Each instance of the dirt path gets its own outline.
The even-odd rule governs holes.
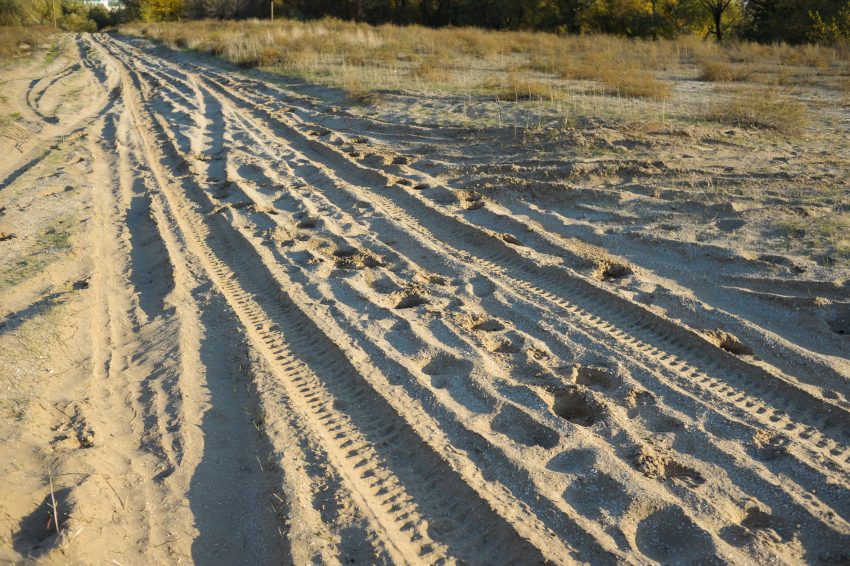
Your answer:
[[[95,34],[69,38],[59,57],[35,71],[33,66],[6,72],[21,134],[2,138],[9,148],[0,169],[0,230],[17,236],[0,242],[4,265],[39,262],[37,269],[5,270],[0,288],[8,388],[4,406],[26,405],[3,422],[0,460],[8,461],[0,488],[0,516],[8,535],[0,558],[77,563],[320,564],[806,564],[850,560],[850,342],[850,287],[832,271],[788,260],[731,253],[716,242],[703,246],[622,233],[607,204],[643,198],[624,189],[615,196],[588,182],[564,198],[545,179],[567,174],[561,162],[532,164],[537,185],[487,192],[494,182],[510,186],[531,164],[490,155],[501,141],[491,141],[474,162],[463,150],[465,131],[377,122],[181,54],[167,56],[141,41]],[[72,227],[63,247],[43,235],[65,217]],[[21,336],[42,336],[40,350],[26,345]],[[49,296],[51,310],[36,308]]]

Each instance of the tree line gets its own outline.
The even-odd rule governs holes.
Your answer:
[[[308,19],[330,17],[378,25],[383,24],[466,27],[471,26],[502,30],[534,30],[558,33],[602,33],[641,38],[670,38],[685,34],[698,34],[720,40],[736,38],[761,42],[816,43],[832,44],[850,40],[850,0],[123,0],[124,7],[111,13],[100,7],[89,8],[82,0],[0,0],[0,26],[52,22],[52,6],[57,5],[62,28],[78,31],[90,31],[132,20],[153,21],[208,18],[219,19],[268,18],[274,13],[277,17]]]

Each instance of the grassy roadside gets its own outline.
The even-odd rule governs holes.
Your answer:
[[[450,97],[497,101],[498,111],[488,111],[481,125],[530,124],[564,125],[581,116],[650,121],[709,120],[774,130],[784,134],[796,133],[805,127],[805,109],[782,102],[784,109],[795,108],[796,114],[773,107],[776,100],[794,98],[799,88],[824,88],[843,95],[849,89],[850,51],[841,48],[733,43],[720,45],[693,37],[651,41],[604,36],[561,36],[543,33],[489,31],[469,28],[433,29],[414,26],[373,26],[327,19],[319,21],[238,22],[194,21],[171,25],[134,23],[118,27],[121,34],[156,39],[171,48],[205,52],[245,68],[255,68],[345,90],[353,102],[366,105],[380,103],[381,91],[411,91],[441,93]],[[710,81],[721,99],[729,93],[739,107],[761,99],[762,104],[752,104],[753,112],[774,115],[768,119],[742,119],[740,109],[707,108],[679,95],[679,90],[695,80]],[[735,84],[748,80],[753,90],[775,93],[771,96],[739,97]]]
[[[39,50],[50,47],[48,42],[58,33],[50,26],[33,26],[29,27],[15,26],[13,27],[0,27],[0,61],[8,61],[20,58],[26,58],[31,56]]]

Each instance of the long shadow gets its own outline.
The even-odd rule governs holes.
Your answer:
[[[238,340],[237,325],[228,319],[237,317],[221,297],[208,303],[201,317],[201,326],[207,330],[200,346],[201,365],[206,374],[206,408],[198,425],[203,435],[203,457],[194,471],[187,497],[199,533],[192,545],[192,558],[198,566],[217,566],[223,564],[244,564],[249,565],[291,563],[291,555],[283,519],[273,511],[281,506],[277,497],[286,500],[286,495],[280,491],[280,470],[270,468],[270,448],[254,426],[252,419],[258,413],[249,391],[250,375],[241,369],[248,350],[243,346],[234,344],[233,339]],[[197,296],[207,297],[211,290],[211,284],[205,284],[194,291]]]
[[[47,312],[56,306],[63,304],[67,291],[59,291],[43,296],[38,300],[19,310],[7,316],[6,320],[0,322],[0,338],[18,328],[27,320],[35,316],[43,314]],[[80,280],[72,284],[73,290],[80,290],[88,287],[88,280]]]
[[[286,497],[280,490],[282,483],[280,469],[269,469],[270,446],[259,434],[252,421],[257,413],[256,402],[248,391],[252,389],[249,374],[242,369],[248,350],[241,344],[237,316],[223,298],[216,293],[201,314],[201,326],[207,330],[201,343],[200,354],[202,366],[206,368],[207,410],[201,419],[200,428],[204,436],[204,453],[201,461],[195,470],[187,496],[199,533],[192,546],[192,559],[200,566],[216,566],[220,564],[289,564],[293,561],[288,537],[284,536],[288,528],[274,511]],[[216,100],[202,90],[207,117],[213,122],[208,126],[211,142],[202,154],[218,158],[225,148],[222,134],[221,108]],[[209,163],[208,176],[224,177],[224,162],[213,158]],[[206,300],[212,285],[207,284],[194,292]]]
[[[164,296],[174,287],[173,267],[169,260],[168,252],[158,233],[155,225],[150,219],[150,210],[151,200],[148,195],[133,197],[125,220],[130,233],[131,280],[136,290],[140,292],[138,296],[140,308],[144,311],[149,320],[155,319],[162,312]],[[133,182],[136,195],[144,190],[144,181],[137,177]]]

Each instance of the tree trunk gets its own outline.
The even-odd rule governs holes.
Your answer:
[[[716,34],[718,42],[722,41],[722,34],[721,21],[722,13],[719,9],[714,15]]]

